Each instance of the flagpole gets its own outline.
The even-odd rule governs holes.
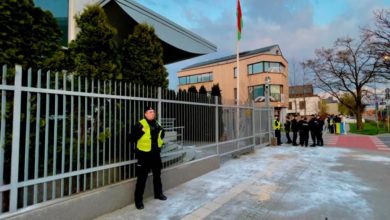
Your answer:
[[[239,138],[239,130],[240,126],[239,125],[240,121],[239,119],[240,113],[239,109],[240,97],[240,77],[239,54],[239,40],[237,40],[236,53],[236,60],[237,78],[236,82],[237,92],[237,119],[236,128],[237,138]],[[237,142],[237,148],[239,148],[239,142]]]

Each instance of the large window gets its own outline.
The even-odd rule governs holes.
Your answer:
[[[199,74],[188,76],[179,77],[179,85],[193,84],[203,82],[208,82],[213,80],[213,76],[211,72],[209,73]]]
[[[198,81],[198,75],[192,75],[194,76],[190,76],[189,79],[189,83],[197,83]]]
[[[280,73],[284,72],[284,66],[283,64],[278,62],[274,62],[262,61],[262,62],[250,64],[246,67],[248,67],[248,73],[249,75],[261,73],[266,72],[276,72]]]
[[[54,1],[50,0],[34,0],[35,7],[36,6],[42,8],[42,9],[50,11],[53,15],[57,22],[62,32],[61,42],[63,46],[67,46],[68,38],[68,0],[58,0]]]
[[[249,93],[252,99],[253,100],[258,97],[260,96],[264,96],[265,95],[264,92],[264,85],[258,85],[254,86],[250,86],[249,89]]]
[[[265,96],[265,85],[264,84],[260,85],[252,86],[248,87],[248,91],[251,98],[253,100],[258,97],[261,96]],[[280,102],[281,100],[281,95],[283,90],[283,86],[281,85],[270,85],[269,89],[270,95],[276,101]]]
[[[270,96],[271,96],[277,101],[281,101],[282,86],[280,85],[270,85]]]
[[[187,84],[187,77],[179,77],[179,83],[180,85],[184,85]]]

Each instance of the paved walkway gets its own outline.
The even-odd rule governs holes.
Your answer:
[[[388,147],[390,148],[390,133],[386,134],[382,134],[377,136],[383,143],[384,144]]]
[[[336,220],[344,219],[365,220],[388,219],[390,215],[390,153],[385,152],[356,150],[349,148],[319,147],[310,148],[283,146],[279,147],[266,147],[249,154],[224,162],[219,169],[206,174],[165,192],[168,197],[168,201],[162,201],[149,198],[145,199],[145,210],[136,210],[133,204],[109,214],[100,217],[99,220],[114,219],[160,219],[175,220],[184,219],[188,220],[195,219],[268,219],[274,220],[297,219],[303,220],[320,219]]]
[[[341,135],[327,134],[324,138],[325,144],[328,146],[341,147],[357,149],[376,151],[389,151],[390,153],[390,147],[389,147],[382,141],[380,137],[376,136],[360,135],[351,134],[345,135]]]

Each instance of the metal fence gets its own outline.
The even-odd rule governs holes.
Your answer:
[[[273,115],[272,109],[263,109],[247,106],[223,105],[217,97],[180,92],[129,84],[125,82],[91,80],[61,72],[24,70],[18,65],[13,68],[2,67],[0,88],[1,94],[0,153],[0,215],[13,212],[26,207],[32,208],[37,204],[83,192],[135,177],[135,163],[133,147],[129,140],[130,128],[143,117],[143,109],[145,105],[153,105],[157,110],[159,120],[166,132],[162,157],[164,169],[173,166],[212,155],[226,155],[243,149],[257,146],[269,142],[271,133],[271,119]]]

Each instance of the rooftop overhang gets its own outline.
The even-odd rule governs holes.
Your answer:
[[[119,38],[124,39],[133,32],[134,27],[138,24],[142,23],[146,23],[154,27],[156,34],[161,41],[164,53],[164,63],[168,64],[187,59],[214,52],[217,50],[216,46],[208,41],[199,36],[152,11],[132,0],[103,0],[99,3],[105,11],[112,25],[117,29]]]

